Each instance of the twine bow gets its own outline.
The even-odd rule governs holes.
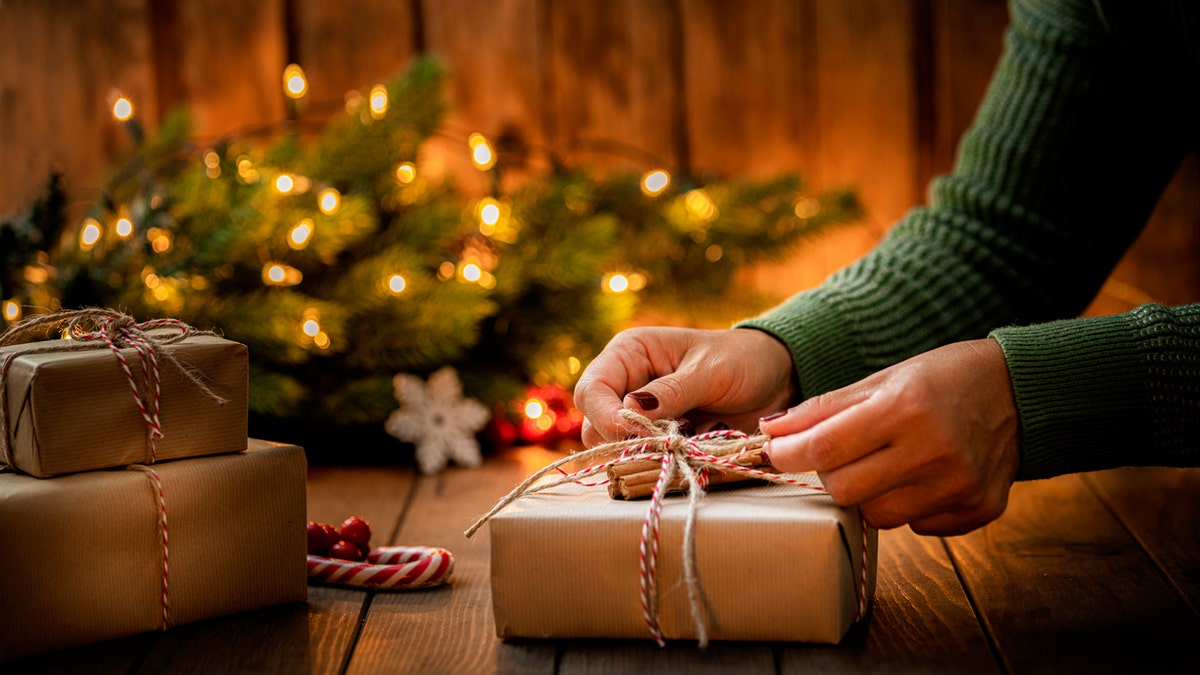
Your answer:
[[[708,635],[695,556],[695,518],[701,499],[706,493],[708,472],[712,470],[737,473],[776,483],[787,484],[825,493],[822,485],[741,465],[738,460],[743,454],[761,449],[770,436],[763,434],[750,435],[736,430],[722,430],[688,437],[680,432],[680,423],[673,420],[652,420],[629,409],[619,411],[625,421],[645,431],[646,436],[600,445],[553,462],[533,473],[497,503],[464,533],[469,538],[502,509],[523,496],[572,482],[588,486],[604,485],[608,481],[586,482],[587,478],[607,472],[610,467],[627,462],[657,459],[661,466],[642,528],[639,545],[640,575],[640,595],[643,618],[652,637],[661,647],[666,645],[660,628],[657,569],[659,529],[663,499],[676,475],[680,476],[688,504],[683,534],[682,564],[690,611],[699,647],[708,646]],[[858,590],[858,618],[865,616],[867,596],[868,530],[863,521],[862,573]],[[568,474],[559,467],[567,463],[592,461],[614,454],[614,458]],[[542,483],[537,482],[552,471],[562,476]]]
[[[8,420],[8,397],[7,382],[8,366],[14,358],[33,354],[66,352],[108,348],[113,352],[129,384],[138,409],[147,426],[147,460],[150,464],[157,460],[156,441],[163,436],[160,414],[161,400],[161,384],[160,359],[173,365],[198,389],[215,402],[224,403],[225,399],[214,392],[203,380],[203,376],[179,360],[171,351],[163,348],[196,335],[216,335],[209,331],[202,331],[176,319],[156,319],[139,323],[126,314],[108,309],[90,308],[34,316],[7,329],[0,337],[0,346],[10,345],[54,331],[60,331],[66,341],[6,354],[0,366],[0,441],[3,445],[3,462],[11,466],[14,460]],[[142,366],[141,387],[133,374],[121,348],[133,348],[138,355]]]

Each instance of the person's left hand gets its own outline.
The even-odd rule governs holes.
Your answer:
[[[1006,363],[998,342],[988,339],[951,344],[917,356],[869,376],[856,384],[809,399],[780,416],[763,419],[759,428],[771,437],[765,448],[773,465],[787,472],[816,471],[835,502],[842,505],[859,505],[868,524],[883,530],[907,524],[918,534],[957,535],[982,526],[1003,514],[1019,464],[1019,424]]]

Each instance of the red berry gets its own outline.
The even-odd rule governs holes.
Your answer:
[[[332,545],[338,541],[339,537],[337,532],[331,525],[322,523],[308,522],[307,527],[307,553],[317,555],[326,555]]]
[[[368,522],[358,517],[350,517],[343,522],[339,530],[341,540],[352,543],[358,546],[361,550],[366,551],[370,549],[371,530]]]
[[[363,560],[363,555],[361,550],[355,543],[344,541],[339,541],[330,548],[328,553],[329,557],[358,562]]]

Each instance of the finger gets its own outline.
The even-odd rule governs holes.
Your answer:
[[[891,444],[896,436],[896,431],[886,415],[885,406],[870,398],[840,411],[797,433],[773,436],[765,444],[773,465],[784,471],[801,471],[805,470],[830,471],[843,467]]]
[[[860,384],[856,384],[808,399],[786,411],[760,420],[760,428],[762,432],[772,436],[778,436],[799,433],[835,415],[852,406],[857,405],[867,398],[870,390]]]

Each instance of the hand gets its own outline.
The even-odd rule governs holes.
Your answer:
[[[791,356],[786,347],[769,334],[753,329],[707,330],[675,328],[635,328],[619,333],[587,368],[575,388],[574,402],[585,415],[582,439],[588,446],[625,439],[636,430],[623,427],[617,411],[626,406],[653,419],[686,419],[697,433],[717,422],[752,432],[761,416],[786,408],[796,397]]]
[[[834,500],[841,505],[859,505],[868,524],[884,530],[908,523],[917,534],[961,535],[1002,515],[1019,465],[1018,418],[1005,359],[997,342],[987,339],[952,344],[923,354],[871,375],[858,383],[805,401],[780,417],[761,421],[762,431],[772,436],[765,447],[772,464],[788,473],[815,469]]]

